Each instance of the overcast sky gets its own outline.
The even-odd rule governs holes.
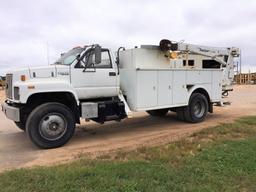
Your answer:
[[[185,42],[216,46],[235,46],[242,49],[242,60],[243,68],[246,72],[250,69],[256,72],[256,0],[181,0],[177,1],[171,0],[77,0],[10,0],[8,1],[0,0],[0,74],[4,73],[10,68],[15,68],[25,66],[30,66],[47,65],[47,43],[49,48],[49,59],[51,63],[55,61],[61,53],[75,46],[96,43],[115,49],[120,46],[132,47],[137,45],[146,44],[158,44],[161,39],[166,38],[176,40],[185,40]]]

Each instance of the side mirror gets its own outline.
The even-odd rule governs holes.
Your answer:
[[[97,64],[101,63],[101,47],[102,46],[96,45],[95,50],[95,64]]]

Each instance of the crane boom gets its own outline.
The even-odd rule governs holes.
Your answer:
[[[228,91],[232,91],[232,85],[234,77],[234,58],[238,57],[240,56],[240,52],[239,48],[231,47],[223,48],[225,47],[218,47],[204,46],[192,44],[188,44],[183,42],[175,42],[168,40],[164,39],[160,41],[160,46],[159,46],[162,51],[176,51],[186,55],[190,54],[194,54],[204,56],[209,58],[221,64],[221,69],[223,69],[222,88],[223,93],[227,93]],[[188,63],[188,57],[186,57],[186,67]]]

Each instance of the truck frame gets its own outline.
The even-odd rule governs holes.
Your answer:
[[[193,123],[202,122],[206,117],[208,112],[213,112],[213,104],[222,102],[222,95],[232,91],[232,83],[234,76],[234,59],[239,56],[239,49],[234,47],[228,48],[216,48],[171,41],[166,39],[160,41],[159,45],[145,45],[131,49],[119,48],[115,58],[110,50],[96,44],[82,47],[76,47],[61,55],[60,59],[50,66],[19,69],[6,74],[6,100],[2,105],[2,109],[8,118],[14,121],[19,128],[27,133],[32,142],[40,148],[54,148],[62,146],[70,140],[74,133],[76,124],[80,124],[81,119],[90,120],[100,123],[113,120],[118,121],[131,116],[132,112],[144,111],[153,116],[164,116],[170,111],[176,112],[179,119]]]

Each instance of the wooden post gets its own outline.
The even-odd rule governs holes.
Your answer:
[[[248,80],[248,84],[251,84],[251,74],[249,69]]]

